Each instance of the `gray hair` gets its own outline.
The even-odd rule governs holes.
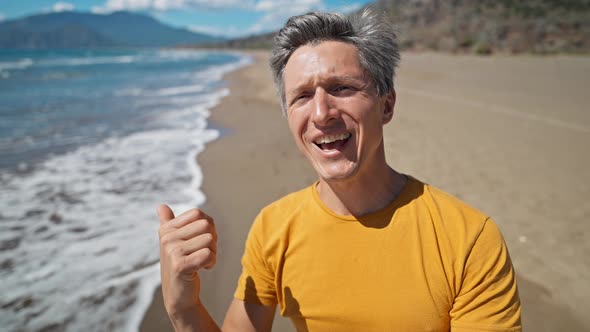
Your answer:
[[[315,44],[325,41],[340,41],[352,44],[358,49],[360,65],[373,81],[379,96],[384,96],[394,89],[393,77],[400,58],[396,34],[391,26],[383,17],[376,15],[369,9],[365,9],[361,14],[349,17],[334,13],[312,12],[302,15],[291,17],[275,37],[270,64],[283,112],[286,113],[286,107],[283,72],[290,57],[296,49],[307,44]]]

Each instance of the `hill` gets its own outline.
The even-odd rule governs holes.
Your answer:
[[[396,26],[399,32],[400,42],[405,49],[430,49],[454,52],[469,51],[485,54],[497,51],[513,53],[554,53],[559,52],[574,53],[590,51],[590,1],[586,0],[455,0],[451,1],[441,0],[379,0],[373,5],[380,11],[384,12]]]
[[[185,29],[171,27],[161,23],[150,16],[126,12],[115,12],[107,15],[78,12],[60,12],[54,13],[35,15],[0,23],[0,48],[67,48],[90,47],[163,47],[189,43],[194,44],[220,41],[220,38],[192,32]]]
[[[494,52],[521,53],[590,53],[590,0],[409,0],[379,0],[368,6],[384,14],[395,26],[403,49],[424,49],[451,52],[473,52],[481,54],[488,54]],[[205,45],[209,47],[244,48],[270,48],[275,32],[262,35],[243,38]]]

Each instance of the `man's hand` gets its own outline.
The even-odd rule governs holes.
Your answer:
[[[201,268],[211,269],[216,262],[217,238],[215,226],[211,217],[197,209],[190,210],[175,218],[171,209],[166,205],[160,205],[157,210],[160,221],[159,235],[160,239],[160,255],[162,286],[165,307],[176,331],[209,331],[220,332],[219,328],[200,301],[199,295],[201,287],[198,272]],[[271,331],[275,306],[265,306],[247,303],[234,299],[227,313],[224,327],[224,331]]]
[[[198,271],[203,268],[209,269],[213,267],[216,262],[217,236],[213,219],[198,209],[192,209],[175,218],[171,209],[166,205],[160,205],[157,210],[160,221],[159,233],[160,243],[160,255],[162,287],[165,307],[174,325],[193,319],[200,307],[200,282]]]

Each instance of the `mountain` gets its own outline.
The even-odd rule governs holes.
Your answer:
[[[373,5],[376,10],[385,13],[397,28],[401,45],[406,49],[427,49],[451,52],[473,52],[481,54],[487,54],[497,51],[512,53],[556,53],[560,52],[573,53],[588,53],[590,49],[590,0],[402,0],[378,0]]]
[[[437,51],[488,54],[497,51],[507,53],[590,53],[590,0],[378,0],[367,6],[385,15],[395,27],[403,50],[413,49],[418,50],[424,49]],[[276,32],[253,36],[215,43],[198,45],[195,47],[260,48],[270,48]]]
[[[54,13],[35,15],[8,21],[0,22],[0,48],[68,48],[91,47],[158,47],[173,46],[181,44],[197,44],[205,42],[220,42],[220,38],[192,32],[185,29],[171,27],[163,24],[149,16],[127,12],[115,12],[107,15],[78,12],[59,12]]]

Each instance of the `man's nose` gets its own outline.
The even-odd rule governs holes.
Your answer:
[[[322,126],[327,124],[333,119],[338,118],[338,110],[334,107],[330,101],[330,95],[323,89],[319,88],[314,95],[314,101],[313,106],[314,108],[312,116],[312,121],[318,126]]]

